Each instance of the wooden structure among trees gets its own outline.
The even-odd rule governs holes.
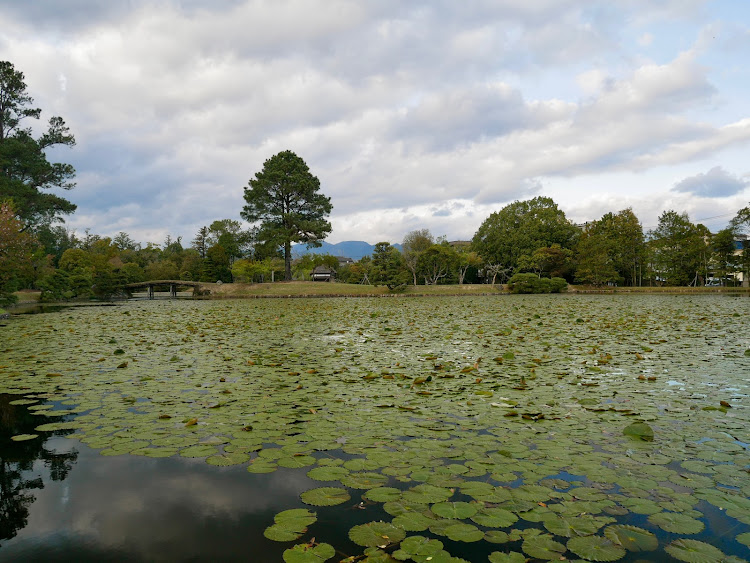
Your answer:
[[[335,271],[331,268],[325,265],[319,265],[314,268],[311,273],[312,281],[324,281],[329,282],[333,281],[335,275]]]
[[[169,286],[169,290],[170,298],[177,298],[177,287],[182,286],[193,287],[194,291],[202,285],[200,282],[179,280],[149,280],[151,281],[132,283],[124,286],[126,290],[130,293],[135,289],[147,289],[148,293],[148,299],[153,300],[155,293],[155,288],[161,286]]]

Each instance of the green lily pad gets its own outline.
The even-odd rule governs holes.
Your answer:
[[[206,457],[217,453],[217,448],[212,445],[193,445],[180,450],[180,455],[183,457]]]
[[[604,531],[605,537],[629,551],[635,552],[656,550],[658,546],[658,540],[654,534],[644,529],[635,526],[627,525],[613,525],[607,527]]]
[[[270,540],[283,542],[296,540],[306,531],[308,526],[317,520],[316,514],[311,512],[306,509],[290,509],[278,513],[274,518],[274,524],[266,528],[263,535]]]
[[[347,469],[340,466],[320,466],[309,470],[306,475],[314,480],[323,481],[337,481],[351,472]]]
[[[509,541],[509,537],[507,533],[499,530],[489,530],[485,532],[484,540],[490,543],[499,544],[507,543]]]
[[[370,489],[378,487],[381,487],[387,483],[388,477],[379,473],[369,472],[353,472],[355,473],[350,473],[340,478],[342,484],[348,487],[358,489]]]
[[[370,489],[363,494],[363,497],[375,502],[389,502],[398,500],[401,495],[401,490],[391,487],[376,487],[378,488]]]
[[[512,512],[503,508],[492,507],[483,509],[473,516],[471,518],[472,521],[482,526],[494,528],[504,528],[510,526],[518,521],[518,516]]]
[[[522,545],[523,552],[532,557],[545,560],[556,560],[560,559],[561,555],[567,551],[566,546],[554,540],[552,535],[546,534],[541,534],[531,537],[527,537],[524,541]]]
[[[233,452],[231,453],[225,452],[223,453],[207,457],[205,461],[210,465],[223,466],[228,466],[242,464],[248,461],[250,457],[249,455],[243,452]]]
[[[750,547],[750,532],[746,532],[748,533],[743,533],[736,536],[736,540],[740,543],[749,547]]]
[[[595,533],[602,527],[615,520],[610,518],[598,518],[590,515],[570,516],[566,516],[548,515],[542,521],[545,528],[552,534],[565,537],[582,536],[591,535]]]
[[[514,552],[505,553],[499,552],[492,552],[489,556],[489,563],[525,563],[526,558],[523,554],[514,551]]]
[[[471,524],[461,523],[456,523],[446,527],[444,530],[444,534],[453,541],[472,542],[479,541],[484,538],[484,532]]]
[[[247,471],[251,473],[268,473],[276,471],[278,467],[276,463],[264,460],[261,458],[256,458],[247,466]]]
[[[379,521],[355,526],[350,529],[348,535],[351,541],[361,546],[368,547],[382,547],[397,543],[403,540],[406,534],[404,530],[386,522]]]
[[[36,434],[21,434],[19,435],[15,435],[11,437],[11,440],[17,442],[31,440],[36,438],[40,435]]]
[[[451,519],[463,519],[470,518],[476,514],[478,510],[476,503],[460,502],[441,502],[432,505],[431,511],[439,517]]]
[[[437,539],[432,539],[416,535],[418,536],[410,536],[404,539],[401,543],[398,550],[393,554],[396,559],[403,560],[411,559],[415,561],[431,561],[435,555],[443,550],[443,543]]]
[[[393,518],[392,522],[394,525],[407,531],[417,532],[426,530],[435,523],[435,517],[430,517],[420,512],[405,512]]]
[[[583,537],[573,537],[567,543],[567,548],[574,553],[579,556],[590,561],[615,561],[620,559],[626,555],[626,550],[608,539],[600,536],[585,536]]]
[[[352,498],[345,489],[333,487],[320,487],[303,492],[300,496],[302,501],[306,504],[317,506],[332,506],[344,503]]]
[[[402,498],[408,502],[428,504],[443,502],[448,500],[453,495],[453,491],[449,489],[427,484],[421,484],[423,485],[418,485],[406,491],[402,494]]]
[[[635,422],[624,428],[623,433],[628,436],[645,441],[653,441],[654,437],[653,429],[645,422]]]
[[[681,513],[667,512],[662,512],[657,514],[653,514],[648,517],[649,522],[658,526],[668,532],[683,534],[695,534],[701,532],[705,526],[701,521]]]
[[[689,563],[719,563],[724,560],[725,554],[717,548],[709,544],[696,540],[680,538],[674,541],[665,547],[665,551],[676,559]]]
[[[324,543],[312,546],[305,544],[298,544],[289,549],[285,550],[283,554],[283,558],[286,563],[320,563],[328,560],[334,557],[336,553],[334,548],[330,544]]]

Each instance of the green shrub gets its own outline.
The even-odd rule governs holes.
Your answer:
[[[567,289],[567,282],[562,278],[539,278],[536,274],[530,273],[521,273],[513,275],[508,283],[508,287],[511,293],[520,294],[558,293]]]
[[[568,283],[564,278],[558,277],[554,277],[550,279],[551,285],[551,293],[559,293],[567,290]]]

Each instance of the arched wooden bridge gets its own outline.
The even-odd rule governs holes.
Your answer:
[[[151,281],[140,282],[128,284],[124,286],[127,291],[130,292],[135,289],[148,289],[148,299],[154,299],[154,291],[156,287],[169,287],[169,293],[171,298],[177,298],[177,288],[181,286],[184,287],[193,287],[195,292],[195,288],[200,288],[203,284],[199,282],[180,280],[149,280]]]

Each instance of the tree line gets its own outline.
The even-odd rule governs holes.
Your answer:
[[[288,150],[269,158],[244,189],[245,204],[239,216],[252,225],[248,229],[238,219],[220,219],[200,228],[188,245],[168,235],[162,243],[138,243],[123,231],[111,238],[85,232],[82,237],[64,226],[63,217],[75,212],[76,206],[50,190],[74,188],[75,170],[69,164],[48,162],[49,149],[59,146],[73,147],[76,141],[61,117],[51,117],[43,134],[35,136],[26,121],[39,119],[41,112],[27,92],[23,74],[7,62],[0,61],[0,303],[12,302],[13,292],[24,287],[40,289],[45,300],[103,297],[119,294],[125,284],[160,279],[212,282],[249,282],[308,279],[313,268],[323,264],[335,270],[338,282],[382,284],[394,291],[417,284],[508,283],[554,291],[562,282],[600,285],[689,285],[734,283],[739,273],[748,280],[750,254],[740,236],[750,228],[750,206],[740,210],[726,228],[713,235],[704,225],[692,223],[686,213],[667,210],[660,215],[657,227],[646,232],[631,208],[609,213],[585,225],[573,225],[550,197],[540,197],[511,203],[483,220],[471,241],[450,242],[423,229],[411,231],[403,239],[401,252],[388,242],[378,242],[372,255],[340,268],[337,257],[309,254],[293,260],[290,245],[299,241],[315,248],[332,230],[327,218],[333,208],[329,198],[320,193],[320,183],[300,157]]]

